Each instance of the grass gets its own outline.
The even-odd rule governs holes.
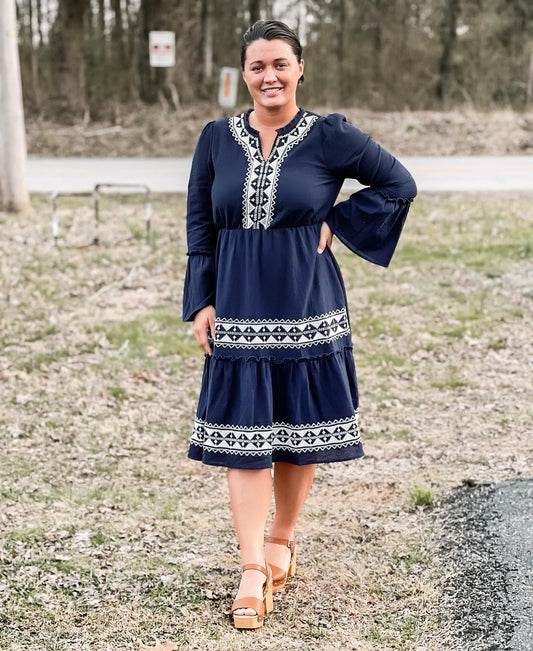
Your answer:
[[[197,345],[189,325],[182,322],[180,314],[176,311],[175,306],[156,306],[140,318],[120,323],[112,323],[104,329],[110,344],[120,349],[125,349],[129,355],[136,356],[140,358],[177,355],[181,357],[195,357],[197,353]]]
[[[444,370],[444,371],[439,377],[435,377],[430,380],[430,386],[437,389],[443,389],[454,390],[468,386],[468,382],[462,377],[459,369],[454,365],[448,365]]]
[[[417,484],[411,488],[410,493],[410,502],[412,506],[417,507],[428,507],[433,505],[434,501],[434,492],[432,487],[427,485],[419,485]]]
[[[202,372],[202,355],[195,343],[190,325],[180,321],[180,298],[185,269],[184,196],[153,197],[153,233],[149,244],[142,238],[142,211],[135,197],[119,202],[108,196],[102,208],[101,245],[92,247],[91,211],[81,198],[62,202],[59,246],[51,242],[49,198],[35,195],[33,214],[21,218],[0,214],[0,405],[0,649],[43,651],[122,651],[164,639],[176,640],[184,649],[240,649],[247,644],[279,649],[437,650],[444,649],[450,626],[439,606],[440,562],[428,537],[432,524],[429,508],[442,492],[466,479],[489,481],[510,477],[531,466],[531,380],[525,360],[533,356],[530,328],[532,317],[531,197],[497,195],[490,198],[458,195],[422,196],[415,201],[398,251],[389,270],[366,264],[337,243],[334,250],[344,275],[351,313],[361,397],[361,420],[367,456],[360,463],[321,465],[298,529],[299,568],[264,629],[246,637],[232,629],[228,615],[238,578],[237,551],[222,468],[205,468],[185,458]]]

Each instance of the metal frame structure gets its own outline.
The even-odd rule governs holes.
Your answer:
[[[51,194],[52,208],[52,234],[56,247],[58,242],[59,234],[58,199],[61,197],[71,197],[75,196],[82,197],[93,196],[94,212],[94,219],[95,229],[92,244],[99,245],[100,219],[100,196],[111,189],[122,188],[121,192],[132,193],[144,193],[146,198],[145,205],[146,241],[148,244],[150,239],[152,213],[151,198],[151,191],[148,185],[140,184],[110,183],[99,183],[94,186],[93,192],[60,192],[56,191]]]

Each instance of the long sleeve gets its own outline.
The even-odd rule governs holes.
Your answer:
[[[213,123],[208,123],[201,134],[193,158],[188,187],[187,206],[187,231],[188,259],[185,279],[183,301],[183,321],[192,321],[199,310],[208,305],[215,305],[215,253],[217,234],[213,221],[211,197],[211,190],[214,174],[211,159],[211,147]]]
[[[367,187],[351,195],[347,200],[337,203],[328,216],[327,221],[334,234],[351,250],[365,259],[382,266],[388,266],[397,244],[411,203],[417,192],[416,185],[411,175],[402,164],[367,135],[346,121],[344,115],[332,114],[325,119],[323,137],[323,152],[328,168],[341,179],[354,178]]]

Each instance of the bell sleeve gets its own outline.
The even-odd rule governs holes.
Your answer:
[[[197,312],[208,305],[215,305],[215,253],[217,234],[213,220],[211,188],[214,177],[211,153],[213,123],[211,122],[202,130],[193,158],[188,186],[187,205],[187,237],[188,257],[183,296],[183,321],[192,321]]]
[[[324,120],[323,151],[327,166],[342,181],[347,178],[357,179],[365,188],[354,193],[346,200],[338,202],[332,209],[326,220],[335,235],[351,250],[368,261],[383,266],[388,266],[397,244],[411,203],[417,192],[416,184],[412,176],[400,162],[367,135],[348,122],[344,116],[333,113]]]

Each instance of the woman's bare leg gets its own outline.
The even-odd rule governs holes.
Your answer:
[[[265,562],[264,539],[264,532],[272,497],[272,478],[270,469],[255,470],[229,468],[228,473],[228,483],[232,510],[240,551],[242,565],[252,563],[264,566]],[[253,597],[262,598],[262,590],[265,579],[265,575],[256,570],[250,570],[243,573],[238,593],[236,598],[247,597]],[[253,615],[255,611],[248,609],[239,609],[236,614]]]
[[[274,480],[275,514],[270,531],[271,536],[286,539],[293,539],[297,519],[308,495],[312,484],[316,468],[316,464],[305,465],[301,466],[277,461],[274,466]],[[290,551],[287,547],[267,542],[266,547],[267,560],[270,564],[282,568],[288,568],[290,557]]]

